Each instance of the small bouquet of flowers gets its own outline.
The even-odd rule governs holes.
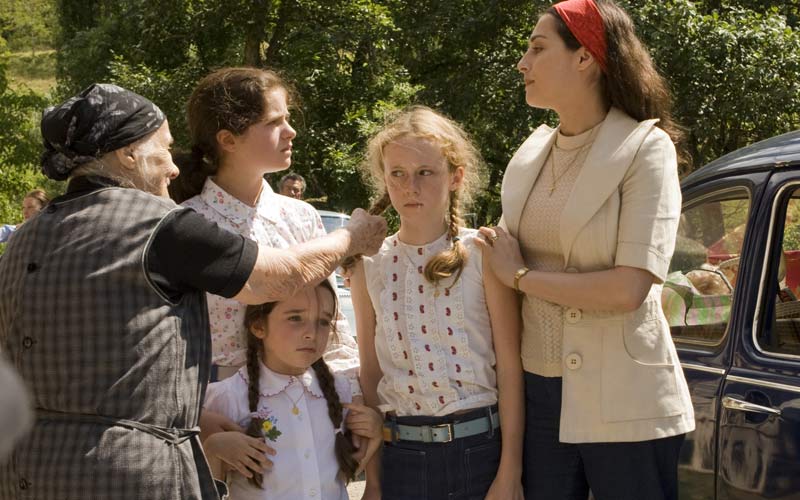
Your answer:
[[[269,440],[275,442],[282,433],[277,427],[277,417],[270,415],[264,417],[260,417],[262,421],[261,428],[264,437]]]
[[[246,429],[246,434],[253,437],[262,437],[273,442],[277,441],[278,437],[283,433],[277,428],[277,417],[273,416],[267,408],[262,408],[257,411],[250,414],[249,418],[250,422]],[[263,475],[259,472],[253,471],[253,475],[249,478],[249,482],[259,488],[263,488]]]

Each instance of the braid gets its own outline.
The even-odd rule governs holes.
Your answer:
[[[198,144],[194,144],[189,153],[182,153],[173,155],[173,159],[180,171],[180,175],[170,183],[169,190],[171,196],[176,202],[180,203],[201,193],[207,177],[216,175],[218,167],[218,161],[216,151],[212,148]]]
[[[441,280],[449,278],[455,274],[454,284],[460,276],[467,259],[467,253],[466,249],[459,239],[459,228],[463,225],[463,221],[460,216],[460,205],[458,191],[453,191],[449,198],[448,223],[448,235],[452,243],[451,247],[432,257],[425,266],[424,272],[424,276],[427,281],[437,286]]]
[[[391,202],[388,192],[384,192],[382,196],[375,200],[368,210],[367,210],[370,215],[380,215],[384,213],[386,209],[390,206]],[[358,261],[362,259],[362,255],[355,255],[345,258],[340,265],[346,271],[350,270]]]
[[[254,415],[258,411],[260,367],[259,364],[259,354],[261,350],[261,344],[260,340],[248,331],[247,361],[246,362],[248,378],[248,395],[249,411],[254,414],[251,418],[245,433],[249,436],[259,438],[263,438],[262,428],[264,420]],[[253,476],[248,480],[258,488],[262,488],[263,480],[262,474],[252,470]]]
[[[340,429],[343,418],[343,408],[335,388],[334,379],[326,363],[321,358],[311,365],[320,383],[320,386],[327,401],[329,417],[335,429]],[[350,431],[345,432],[337,432],[335,436],[335,452],[340,469],[340,478],[349,483],[354,477],[358,464],[352,455],[356,451],[350,439]]]

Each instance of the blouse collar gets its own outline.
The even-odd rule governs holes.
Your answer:
[[[259,384],[259,392],[262,397],[269,397],[274,396],[284,391],[294,384],[301,384],[305,391],[318,398],[323,398],[324,394],[322,390],[313,368],[307,369],[303,374],[295,376],[282,374],[275,372],[267,367],[263,362],[259,362],[260,367]],[[238,371],[238,374],[247,385],[249,381],[246,365]]]
[[[200,197],[205,203],[227,219],[237,222],[245,222],[253,219],[258,215],[273,223],[277,223],[280,219],[277,195],[276,195],[267,181],[262,178],[262,190],[255,207],[251,207],[231,195],[217,184],[210,176],[205,182]]]

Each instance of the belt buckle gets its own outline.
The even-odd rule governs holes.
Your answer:
[[[452,423],[446,423],[442,424],[430,426],[430,430],[436,429],[440,429],[447,428],[447,439],[443,441],[438,441],[436,442],[448,443],[454,440],[454,431]],[[433,439],[430,440],[433,441]]]

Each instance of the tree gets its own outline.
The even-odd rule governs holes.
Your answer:
[[[522,81],[515,68],[539,14],[552,4],[544,0],[430,0],[422,3],[399,0],[177,0],[173,2],[151,2],[144,0],[89,0],[93,8],[82,16],[87,0],[58,0],[62,38],[59,56],[59,78],[62,96],[76,92],[93,81],[115,81],[152,98],[167,112],[179,146],[187,146],[184,105],[197,79],[215,67],[248,63],[278,69],[296,86],[301,99],[295,118],[298,130],[294,167],[310,181],[309,196],[327,195],[329,207],[344,210],[366,205],[368,194],[356,170],[367,138],[389,111],[413,102],[435,106],[463,124],[479,145],[487,164],[486,187],[477,202],[478,223],[495,222],[500,215],[499,190],[503,172],[510,157],[538,123],[554,123],[556,116],[526,106]],[[687,128],[695,167],[746,144],[800,127],[800,89],[799,4],[776,0],[618,0],[630,12],[655,61],[668,80],[675,96],[675,117]]]
[[[0,5],[0,35],[8,42],[8,48],[15,51],[28,50],[32,51],[52,48],[57,21],[55,7],[53,0],[4,0]]]
[[[15,91],[10,87],[6,74],[6,60],[8,52],[5,40],[0,36],[0,111],[0,176],[0,223],[10,223],[22,220],[21,203],[23,195],[34,188],[43,186],[52,193],[58,186],[47,182],[39,170],[38,165],[41,148],[41,140],[38,133],[38,117],[46,103],[45,99],[28,90]]]
[[[696,168],[724,154],[767,137],[800,128],[800,33],[789,26],[784,16],[775,7],[759,11],[735,5],[706,13],[701,12],[696,4],[688,0],[648,1],[632,10],[644,39],[651,48],[655,59],[671,84],[675,99],[675,113],[689,132],[689,144]]]
[[[146,6],[125,1],[103,0],[103,14],[90,26],[63,26],[63,32],[72,34],[62,47],[59,60],[61,95],[70,95],[94,81],[113,81],[148,96],[164,109],[179,147],[187,147],[184,104],[197,80],[214,68],[227,65],[262,64],[281,72],[296,86],[301,99],[297,122],[299,133],[296,143],[295,168],[309,179],[309,196],[327,196],[329,206],[347,210],[366,203],[368,195],[357,168],[365,138],[388,110],[407,104],[417,89],[407,83],[406,71],[394,61],[390,41],[397,33],[388,9],[374,2],[361,0],[265,0],[236,2],[217,0],[172,2]],[[72,24],[72,16],[62,16],[62,23]],[[62,0],[62,8],[71,1]]]

